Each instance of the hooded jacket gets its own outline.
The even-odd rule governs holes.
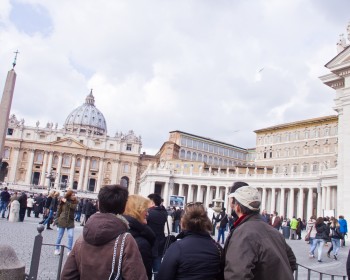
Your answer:
[[[76,207],[77,203],[77,199],[73,200],[67,199],[67,201],[65,202],[61,202],[58,208],[57,217],[58,218],[57,223],[58,227],[63,228],[74,228],[74,211]]]
[[[109,279],[112,269],[111,270],[115,240],[119,235],[128,231],[128,227],[127,223],[123,217],[119,215],[115,215],[111,213],[96,213],[89,219],[84,228],[82,236],[79,237],[67,259],[61,275],[61,280],[78,279],[82,280],[93,279]],[[121,271],[123,279],[138,280],[147,280],[146,272],[137,244],[132,236],[128,235],[125,240],[125,245],[122,260],[122,267]],[[120,245],[121,241],[119,241],[116,251],[116,260],[119,259]],[[114,271],[116,271],[118,266],[117,260]]]

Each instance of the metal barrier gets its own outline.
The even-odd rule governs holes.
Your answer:
[[[327,279],[335,280],[337,279],[341,279],[346,280],[348,276],[344,275],[340,275],[325,273],[318,271],[312,269],[307,267],[300,264],[297,264],[297,268],[295,272],[294,273],[294,279],[297,280],[299,279],[299,267],[301,267],[307,271],[307,278],[303,277],[302,280],[307,279],[307,280],[316,279],[315,277],[313,278],[310,277],[313,276],[318,276],[318,279],[320,280],[324,279],[323,276],[327,276],[326,280]]]
[[[25,279],[28,280],[37,280],[38,276],[38,271],[40,262],[41,252],[42,246],[58,246],[55,244],[47,244],[43,243],[43,237],[41,234],[44,230],[44,225],[38,225],[37,230],[39,235],[35,236],[33,250],[29,274],[26,274]],[[64,249],[69,247],[62,245],[58,245],[60,248],[60,254],[58,266],[57,277],[56,279],[59,280],[60,278],[64,253]]]

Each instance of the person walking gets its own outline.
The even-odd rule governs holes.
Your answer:
[[[222,279],[220,270],[223,252],[221,246],[213,240],[210,234],[212,228],[212,224],[207,215],[206,210],[201,202],[190,202],[185,206],[184,213],[181,219],[181,225],[182,231],[178,236],[178,241],[171,244],[165,254],[156,279],[159,280],[167,280],[184,279],[188,280],[197,279]]]
[[[221,244],[224,244],[225,240],[225,232],[227,227],[228,221],[228,216],[224,207],[220,213],[216,218],[216,222],[219,224],[217,224],[218,232],[217,242],[219,243],[221,238]]]
[[[153,273],[157,274],[160,266],[166,240],[164,229],[166,222],[167,222],[168,214],[165,208],[162,204],[162,197],[158,194],[154,193],[147,196],[152,201],[153,205],[148,209],[147,224],[153,231],[156,237],[154,244],[152,248],[152,267]]]
[[[24,221],[25,214],[27,207],[27,196],[25,192],[22,192],[21,196],[18,199],[19,204],[20,202],[19,219],[19,221],[22,222]]]
[[[313,253],[311,253],[312,247],[313,249],[313,244],[316,234],[317,233],[315,224],[316,222],[315,216],[311,216],[307,223],[307,231],[309,234],[309,242],[310,246],[309,253],[309,257],[314,257]]]
[[[0,194],[0,213],[2,213],[2,218],[5,218],[5,213],[8,207],[10,200],[11,197],[8,191],[7,187],[4,187],[4,189]]]
[[[177,207],[175,212],[173,213],[174,215],[174,219],[173,217],[174,223],[174,227],[175,227],[174,229],[176,233],[182,232],[181,231],[181,227],[180,222],[182,214],[182,209],[179,207]]]
[[[340,215],[339,218],[340,232],[342,236],[341,243],[341,247],[345,247],[345,237],[347,234],[347,221],[345,220],[343,215]]]
[[[338,220],[334,218],[330,226],[332,247],[333,247],[333,257],[336,261],[338,258],[338,252],[340,248],[340,241],[342,237],[340,230],[340,226]],[[330,257],[329,254],[328,256]]]
[[[31,212],[33,208],[34,202],[33,195],[29,195],[31,196],[27,199],[27,217],[31,217]]]
[[[278,216],[278,212],[274,211],[273,210],[273,215],[271,219],[271,223],[272,227],[279,231],[280,228],[283,220],[284,219],[280,220],[282,219]]]
[[[295,217],[294,215],[290,222],[290,227],[291,231],[290,234],[290,238],[291,240],[295,240],[296,238],[297,233],[296,233],[298,225],[298,221]]]
[[[261,196],[259,192],[256,188],[249,186],[242,186],[229,195],[231,207],[238,217],[234,224],[234,227],[227,239],[224,252],[225,264],[224,275],[225,279],[257,279],[262,280],[277,279],[294,280],[293,272],[296,268],[296,259],[292,250],[288,245],[282,235],[262,219],[260,214]]]
[[[75,196],[75,194],[72,190],[68,190],[63,198],[60,200],[56,216],[57,220],[58,234],[56,242],[56,248],[54,252],[55,256],[60,254],[60,246],[62,238],[64,234],[65,230],[67,230],[68,238],[68,251],[67,256],[70,252],[72,250],[74,234],[74,211],[78,202]]]
[[[121,257],[121,274],[123,279],[147,280],[146,272],[136,241],[130,234],[126,235],[128,228],[128,223],[121,214],[124,212],[128,196],[128,192],[127,188],[117,185],[106,185],[101,188],[98,195],[99,212],[92,216],[85,225],[83,233],[76,241],[73,248],[64,265],[61,275],[61,280],[86,279],[112,279],[113,274],[111,268],[113,258],[116,264],[112,267],[114,272],[117,272],[119,258]],[[120,257],[121,246],[122,242],[124,245],[124,252]]]
[[[329,236],[329,229],[325,223],[324,222],[324,218],[322,217],[318,217],[315,223],[316,231],[316,233],[314,241],[312,247],[310,251],[310,257],[313,257],[314,259],[314,252],[317,246],[318,246],[318,262],[322,262],[322,252],[325,242],[328,240]]]
[[[297,236],[297,240],[301,240],[301,234],[304,226],[303,225],[301,218],[298,218],[297,220],[298,222],[296,232]]]
[[[140,251],[141,255],[147,274],[149,280],[152,280],[152,265],[153,261],[152,254],[152,248],[156,238],[155,234],[152,230],[147,224],[148,209],[151,205],[151,200],[143,197],[139,195],[130,195],[126,204],[125,210],[123,215],[129,223],[129,231],[134,238],[137,244]]]
[[[52,221],[51,219],[54,217],[54,212],[55,214],[57,210],[59,193],[58,191],[53,191],[49,197],[47,199],[46,203],[46,207],[48,212],[48,216],[47,217],[42,223],[43,225],[47,225],[46,229],[48,230],[52,230],[52,227],[51,229],[50,225]]]

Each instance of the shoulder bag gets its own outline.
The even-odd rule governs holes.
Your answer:
[[[115,266],[116,254],[117,245],[119,240],[119,238],[122,234],[117,237],[115,242],[113,255],[112,266],[112,271],[110,275],[109,280],[121,280],[123,279],[121,274],[122,262],[122,258],[124,250],[125,245],[125,241],[126,237],[129,233],[124,233],[123,236],[120,248],[119,258],[117,272],[114,271]]]
[[[308,232],[305,237],[305,241],[310,241],[310,234],[312,230],[313,226],[311,226],[310,230]]]

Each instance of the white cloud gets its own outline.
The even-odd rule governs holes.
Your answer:
[[[253,130],[288,121],[294,121],[315,116],[332,114],[334,92],[322,84],[317,76],[327,72],[323,65],[336,54],[335,44],[339,34],[345,32],[350,5],[346,0],[330,6],[329,2],[314,0],[306,2],[301,0],[271,1],[260,0],[252,1],[162,1],[158,0],[142,1],[94,1],[90,0],[62,1],[29,0],[13,1],[5,0],[0,2],[0,81],[4,84],[5,76],[11,65],[14,51],[18,48],[20,52],[16,69],[18,76],[12,111],[32,125],[39,119],[42,124],[51,121],[63,124],[67,115],[84,101],[89,91],[93,87],[97,107],[104,113],[110,136],[117,131],[125,132],[131,129],[142,136],[144,149],[150,152],[157,150],[168,137],[168,132],[176,129],[220,140],[244,147],[252,147],[256,144]],[[47,11],[45,22],[38,21],[30,30],[20,25],[31,22],[32,12]],[[17,20],[13,13],[27,13],[27,17]]]

